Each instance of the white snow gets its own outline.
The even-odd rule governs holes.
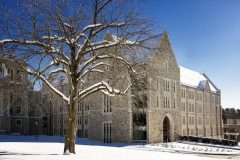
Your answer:
[[[71,154],[69,150],[67,149],[64,154],[65,155],[70,155]]]
[[[104,25],[99,23],[97,24],[95,24],[89,25],[85,27],[84,27],[82,32],[84,32],[89,29],[98,27]]]
[[[64,24],[63,22],[64,25],[70,28],[73,27],[71,25],[65,22]]]
[[[204,75],[199,73],[199,72],[194,71],[181,66],[179,66],[180,70],[180,82],[184,85],[185,85],[197,88],[200,87],[205,87],[206,83],[208,80]],[[210,88],[212,92],[217,92],[217,90],[210,82],[209,84]]]
[[[223,156],[216,156],[211,158],[207,155],[192,154],[191,151],[194,150],[198,150],[196,145],[194,149],[191,145],[175,143],[170,144],[170,142],[167,147],[166,144],[150,145],[144,145],[140,144],[136,145],[120,144],[115,143],[109,144],[105,144],[100,142],[78,139],[76,146],[76,154],[67,155],[63,155],[63,138],[59,137],[44,137],[42,136],[38,137],[37,143],[34,136],[0,136],[0,159],[36,160],[59,160],[57,159],[66,160],[119,160],[147,160],[145,159],[154,160],[213,160],[217,160],[227,158]],[[181,150],[189,150],[188,153],[181,152]],[[208,147],[203,150],[215,150]],[[176,152],[176,148],[175,150],[174,147],[178,147],[180,151]]]

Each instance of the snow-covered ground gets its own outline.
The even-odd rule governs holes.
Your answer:
[[[190,144],[177,143],[177,142],[166,144],[143,145],[139,144],[138,145],[118,144],[114,143],[110,144],[106,144],[99,142],[78,139],[77,141],[76,150],[77,154],[73,155],[63,155],[63,138],[59,137],[38,137],[38,141],[35,140],[35,137],[27,136],[0,136],[0,160],[4,159],[8,160],[12,159],[23,160],[86,160],[144,160],[165,160],[163,159],[172,160],[208,160],[232,158],[239,159],[235,155],[240,153],[240,151],[236,150],[217,148],[218,147],[201,146]],[[212,153],[219,154],[221,155],[208,155]],[[200,154],[203,153],[210,153],[208,154]]]

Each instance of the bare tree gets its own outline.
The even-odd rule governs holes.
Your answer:
[[[136,8],[138,2],[121,0],[92,0],[86,1],[82,0],[64,3],[60,2],[44,0],[40,1],[25,1],[15,4],[18,10],[10,10],[3,5],[1,9],[0,28],[0,43],[2,56],[6,54],[17,63],[21,66],[22,69],[37,80],[40,80],[67,103],[68,119],[68,123],[65,138],[64,154],[67,150],[71,153],[75,153],[76,123],[76,108],[78,103],[88,96],[96,92],[100,91],[110,96],[120,95],[127,93],[130,85],[124,88],[115,88],[115,85],[101,79],[96,83],[89,85],[85,85],[86,81],[86,77],[91,76],[92,73],[97,74],[105,74],[104,66],[114,67],[114,64],[125,66],[129,71],[133,71],[131,62],[129,57],[136,54],[136,47],[142,47],[146,48],[145,42],[153,37],[152,32],[152,24],[146,19],[139,18]],[[49,80],[53,77],[57,78],[61,76],[67,77],[69,94],[67,95],[56,88]],[[21,65],[23,61],[28,63],[28,66]],[[107,63],[113,60],[118,63]]]

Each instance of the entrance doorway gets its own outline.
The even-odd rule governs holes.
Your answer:
[[[171,141],[170,132],[170,121],[168,117],[166,115],[163,121],[163,142],[170,142]]]

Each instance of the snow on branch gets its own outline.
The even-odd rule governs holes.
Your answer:
[[[49,73],[48,77],[50,78],[51,77],[55,74],[57,74],[62,73],[67,74],[65,70],[61,68],[60,68],[53,70]]]
[[[121,91],[119,90],[111,87],[107,82],[103,81],[102,81],[100,82],[99,82],[85,89],[80,92],[79,91],[78,98],[77,96],[75,100],[77,101],[77,102],[91,94],[96,92],[99,91],[100,91],[109,96],[122,95],[126,94],[130,87],[131,87],[131,83],[126,89],[127,90]]]
[[[63,100],[67,102],[68,103],[70,102],[70,98],[69,98],[66,96],[51,84],[41,73],[30,70],[28,67],[24,66],[16,60],[15,60],[17,64],[19,64],[21,68],[29,74],[35,76],[37,78],[38,78],[47,84],[48,88],[49,86],[51,90],[58,95],[63,98]]]
[[[77,81],[81,80],[86,74],[92,71],[92,69],[94,69],[100,66],[101,65],[105,65],[110,66],[110,64],[104,62],[100,62],[92,66],[90,65],[97,60],[109,59],[113,58],[111,59],[116,59],[122,62],[131,72],[135,73],[135,70],[134,70],[129,62],[123,58],[119,56],[113,55],[96,55],[94,56],[89,59],[83,64],[80,66],[78,67],[80,67],[77,77]],[[100,73],[102,72],[101,70]]]
[[[110,64],[104,62],[100,62],[96,64],[85,70],[83,69],[86,68],[86,67],[89,63],[89,62],[84,64],[86,65],[82,67],[85,67],[81,69],[78,75],[78,77],[77,81],[78,81],[84,77],[87,73],[91,72],[95,72],[104,73],[104,71],[96,69],[98,67],[103,65],[108,66],[110,66]]]
[[[58,58],[54,58],[48,65],[41,70],[41,73],[43,73],[52,67],[60,66],[58,65],[61,64],[65,66],[66,67],[68,67],[68,65],[66,61],[62,60],[61,60]]]
[[[95,24],[89,25],[83,28],[82,32],[81,33],[85,32],[90,29],[102,26],[103,24],[98,23],[100,24]]]
[[[67,27],[71,28],[74,27],[69,24],[65,22],[62,24]]]
[[[115,46],[122,45],[134,46],[138,45],[138,43],[130,41],[121,40],[119,39],[115,39],[114,42],[106,41],[107,40],[97,43],[93,44],[92,42],[91,48],[90,46],[85,52],[87,53],[91,51],[97,52],[96,51],[98,50],[110,48]]]
[[[55,53],[60,55],[65,61],[65,63],[69,65],[69,60],[67,56],[58,49],[51,45],[49,45],[39,41],[37,41],[31,40],[33,41],[25,40],[23,41],[19,40],[9,39],[4,39],[6,40],[1,40],[0,43],[1,45],[14,44],[18,44],[24,46],[37,46],[47,50],[49,52]]]
[[[103,24],[97,23],[99,24],[95,24],[89,25],[83,28],[83,29],[76,37],[76,38],[75,42],[79,42],[78,41],[81,37],[85,37],[87,43],[88,41],[90,44],[90,37],[93,36],[97,35],[100,32],[108,28],[112,28],[117,27],[115,28],[121,27],[125,25],[125,23],[115,23],[107,24]],[[87,36],[85,33],[87,30],[91,30],[89,29],[93,30],[93,31],[92,35]],[[78,53],[82,51],[82,48],[80,48],[78,52]]]
[[[99,24],[101,23],[89,25],[83,28],[82,32],[80,33],[83,33],[90,29],[99,29],[100,30],[113,27],[120,27],[125,25],[125,23],[123,22],[121,23],[117,23],[103,24]]]
[[[57,41],[64,42],[68,44],[70,44],[70,42],[65,38],[67,37],[62,37],[55,35],[53,36],[43,36],[42,39],[45,40]]]

